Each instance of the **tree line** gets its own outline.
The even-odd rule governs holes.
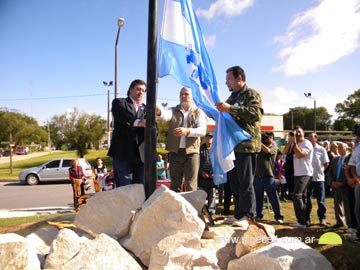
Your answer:
[[[335,112],[339,115],[335,121],[331,122],[332,115],[330,115],[325,107],[320,107],[316,108],[316,124],[317,130],[326,131],[334,130],[337,131],[351,131],[353,128],[356,121],[359,121],[360,113],[360,88],[353,93],[349,95],[343,102],[336,104],[335,108]],[[291,130],[294,125],[298,125],[302,126],[304,130],[313,130],[315,117],[314,116],[314,109],[303,107],[293,107],[288,112],[283,115],[284,127],[285,130]]]
[[[88,149],[98,149],[104,136],[106,129],[106,120],[102,119],[101,116],[84,113],[74,109],[73,111],[60,115],[53,116],[50,121],[42,126],[33,118],[21,113],[6,110],[0,111],[0,141],[9,141],[11,133],[14,145],[40,145],[44,148],[48,143],[49,138],[51,142],[51,145],[57,149],[68,150],[76,150],[78,155],[82,157],[87,153]]]

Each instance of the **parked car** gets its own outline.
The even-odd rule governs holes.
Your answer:
[[[69,180],[69,174],[68,170],[71,166],[71,162],[74,158],[61,158],[57,159],[51,160],[43,164],[38,167],[35,167],[23,170],[19,174],[19,181],[26,183],[30,185],[35,185],[40,182],[47,181],[54,181]],[[79,158],[79,164],[83,169],[88,179],[92,176],[92,169],[90,164],[87,160],[83,158]]]
[[[8,149],[4,150],[2,154],[4,157],[9,156],[10,156],[10,151],[11,150]]]
[[[28,147],[22,146],[17,146],[15,150],[15,153],[18,155],[27,155],[29,151],[28,152]]]

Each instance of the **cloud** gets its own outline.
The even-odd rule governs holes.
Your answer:
[[[354,52],[359,48],[360,38],[360,0],[348,0],[344,1],[334,0],[318,0],[319,4],[303,13],[297,15],[290,24],[287,32],[283,35],[274,38],[274,42],[284,46],[280,52],[279,57],[284,60],[283,64],[277,67],[273,68],[273,71],[281,71],[288,75],[301,75],[319,70],[324,67],[340,59],[341,58]]]
[[[216,34],[212,34],[214,35],[206,36],[205,37],[205,43],[207,48],[209,49],[213,49],[215,47],[216,41]]]
[[[275,89],[273,90],[267,90],[263,92],[261,92],[263,103],[264,112],[266,113],[277,114],[281,115],[289,111],[289,108],[294,107],[300,105],[292,105],[294,104],[298,104],[299,96],[295,91],[289,90],[284,89],[286,88],[279,87],[275,87]]]
[[[216,2],[212,4],[208,10],[202,9],[198,9],[196,13],[199,17],[203,17],[209,20],[217,16],[225,15],[228,16],[235,16],[240,15],[243,11],[252,6],[255,0],[216,0]]]
[[[313,101],[305,97],[303,92],[300,93],[292,90],[288,90],[282,87],[276,87],[272,90],[268,90],[260,92],[262,97],[264,112],[266,113],[282,115],[283,114],[289,112],[290,108],[297,107],[304,107],[313,108]],[[335,107],[337,103],[344,101],[344,97],[340,97],[327,94],[319,96],[315,96],[317,109],[319,107],[323,107],[327,108],[328,112],[332,117],[333,120],[339,116],[335,112]]]

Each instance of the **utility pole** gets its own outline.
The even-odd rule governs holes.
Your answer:
[[[110,123],[110,91],[108,88],[107,95],[107,149],[109,149],[110,145],[111,135],[110,137],[111,132]],[[103,81],[104,86],[105,86],[109,87],[113,85],[113,81],[108,81],[110,82]]]
[[[311,93],[304,93],[305,97],[306,97],[313,100],[314,102],[314,133],[316,133],[316,102],[315,97],[314,99],[311,95]]]
[[[157,69],[157,24],[158,0],[149,0],[148,30],[148,46],[147,69],[147,97],[146,116],[145,139],[145,165],[144,163],[145,171],[145,193],[147,199],[154,192],[156,185],[156,132],[157,134],[155,116],[156,107],[157,85],[156,71]]]

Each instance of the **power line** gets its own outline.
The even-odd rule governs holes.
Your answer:
[[[106,93],[101,93],[99,94],[90,94],[76,95],[62,96],[58,96],[40,97],[34,97],[28,98],[30,97],[24,98],[14,98],[4,99],[0,99],[0,101],[4,102],[7,101],[28,101],[29,99],[34,101],[35,100],[48,100],[59,99],[78,98],[89,97],[104,96],[108,94]],[[173,99],[169,99],[159,98],[159,100],[170,101],[177,101],[179,100]],[[124,94],[125,94],[125,92],[121,93]]]
[[[35,97],[28,98],[30,97],[24,98],[16,98],[4,99],[0,99],[0,101],[14,101],[31,100],[44,100],[55,99],[72,98],[90,97],[93,96],[99,96],[108,95],[106,94],[85,94],[83,95],[62,96],[46,97]]]

